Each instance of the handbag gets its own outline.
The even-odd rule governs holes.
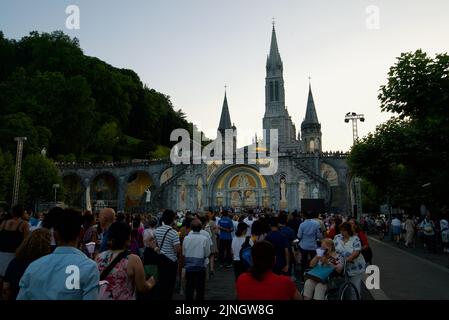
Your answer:
[[[126,250],[121,252],[120,252],[108,266],[104,269],[100,275],[100,280],[99,284],[100,288],[99,293],[98,300],[107,300],[109,299],[109,295],[106,291],[106,290],[108,283],[105,279],[109,275],[112,270],[122,259],[126,258],[129,254],[130,253]]]
[[[334,270],[335,269],[328,265],[318,265],[313,268],[310,271],[306,272],[306,277],[319,282],[324,282],[324,283],[328,281],[329,277],[333,272]]]
[[[146,247],[143,254],[143,264],[144,266],[149,265],[157,265],[159,260],[159,254],[153,249],[149,247]]]
[[[173,261],[166,256],[166,255],[162,253],[162,250],[167,234],[173,229],[169,228],[165,233],[161,242],[160,249],[160,253],[157,254],[157,259],[156,263],[158,266],[158,268],[163,268],[166,264],[173,263]]]

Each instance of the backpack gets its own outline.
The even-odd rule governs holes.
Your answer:
[[[248,268],[252,267],[252,261],[251,250],[252,248],[250,244],[250,236],[247,236],[244,243],[243,243],[239,254],[240,258],[240,261]]]

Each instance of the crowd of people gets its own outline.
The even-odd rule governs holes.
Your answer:
[[[411,247],[416,248],[418,244],[427,249],[433,253],[449,253],[449,213],[447,208],[443,207],[436,215],[432,215],[428,210],[424,215],[413,215],[409,214],[393,215],[390,221],[383,214],[376,217],[370,216],[364,218],[361,223],[367,231],[378,234],[380,239],[384,240],[386,235],[391,234],[392,240],[398,244],[402,244],[406,247]]]
[[[164,210],[154,214],[118,214],[110,207],[95,213],[55,207],[45,214],[29,216],[21,206],[15,206],[9,215],[3,217],[0,226],[0,274],[3,299],[12,300],[44,299],[159,300],[171,300],[177,287],[187,300],[204,300],[207,282],[218,269],[233,268],[235,279],[235,297],[239,299],[322,299],[326,288],[326,279],[318,280],[307,273],[317,268],[329,267],[333,274],[341,274],[343,262],[347,265],[345,272],[359,291],[366,265],[371,263],[372,254],[363,225],[347,216],[328,214],[272,212],[253,211],[233,213],[229,211],[198,213]],[[304,287],[304,296],[298,291],[298,287]]]

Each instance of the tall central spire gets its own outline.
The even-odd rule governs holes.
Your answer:
[[[273,72],[277,69],[281,71],[282,72],[283,65],[282,64],[282,60],[280,56],[277,41],[276,32],[274,24],[273,24],[271,40],[270,50],[269,54],[267,58],[267,65],[266,63],[267,72]]]
[[[280,147],[290,144],[296,140],[296,136],[295,129],[285,105],[285,93],[283,73],[283,63],[279,51],[275,27],[273,23],[271,38],[270,49],[267,58],[265,84],[265,112],[263,122],[263,129],[273,129],[278,130],[278,143]],[[267,145],[270,139],[268,133],[266,137]]]

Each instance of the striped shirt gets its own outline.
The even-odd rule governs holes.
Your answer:
[[[175,262],[177,261],[177,257],[175,249],[175,245],[180,245],[180,240],[177,232],[169,226],[165,225],[161,225],[163,226],[157,228],[154,233],[155,237],[160,248],[161,253],[171,260]],[[166,234],[164,242],[162,243],[165,234]]]

